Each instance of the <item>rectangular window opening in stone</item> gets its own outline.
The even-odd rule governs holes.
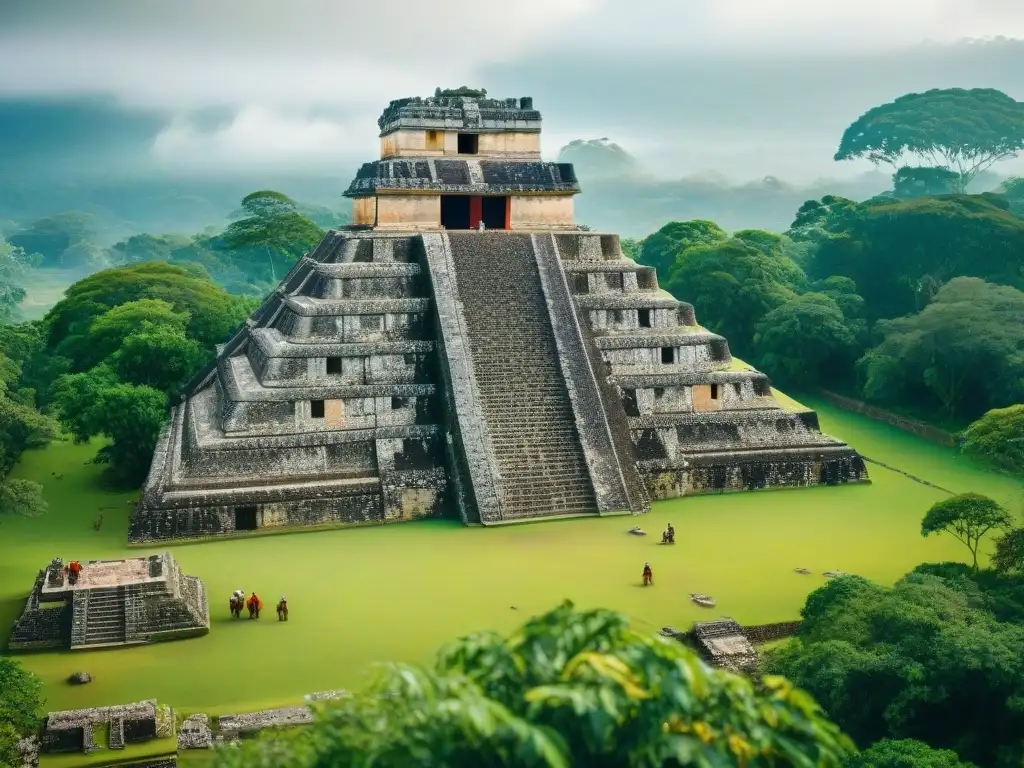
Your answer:
[[[464,195],[441,195],[441,224],[445,229],[458,230],[470,230],[470,196]]]
[[[742,396],[742,384],[736,381],[733,385],[734,391],[737,396]]]
[[[432,151],[443,150],[444,142],[444,135],[442,131],[434,130],[428,130],[426,133],[426,149]]]
[[[481,220],[485,228],[489,230],[492,229],[504,230],[509,228],[509,198],[506,196],[486,196],[482,198],[481,209]]]
[[[710,385],[710,398],[713,400],[717,400],[719,397],[719,385],[714,383]]]
[[[328,357],[326,360],[326,370],[327,374],[342,374],[342,361],[340,357]]]
[[[397,410],[401,409],[405,407],[406,403],[404,398],[400,397],[393,396],[391,399],[391,410]]]
[[[478,154],[479,142],[479,137],[477,134],[463,133],[459,133],[457,139],[457,150],[459,155],[469,154],[473,155]]]
[[[662,347],[661,350],[661,362],[664,364],[672,364],[674,361],[674,348],[670,347]]]
[[[315,419],[323,419],[325,416],[325,400],[310,400],[310,407],[311,417]]]
[[[577,294],[586,294],[589,290],[589,286],[588,279],[586,274],[572,275],[573,292]]]
[[[257,506],[253,505],[251,506],[240,506],[233,509],[235,525],[235,529],[240,531],[247,530],[257,530]]]
[[[651,316],[651,309],[638,309],[638,321],[639,327],[646,328],[652,327]]]
[[[654,388],[654,396],[656,400],[660,399],[664,396],[664,392],[665,392],[664,388]]]

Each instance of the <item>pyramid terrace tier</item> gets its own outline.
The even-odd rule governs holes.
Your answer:
[[[308,256],[300,260],[238,332],[218,349],[217,361],[195,378],[161,436],[141,502],[133,515],[131,541],[219,536],[308,525],[378,523],[446,514],[483,526],[540,518],[643,512],[650,499],[697,492],[866,480],[863,463],[851,447],[821,433],[814,412],[786,410],[774,397],[767,376],[732,358],[726,339],[699,326],[692,306],[659,289],[654,271],[623,258],[617,236],[577,231],[388,232],[332,231]]]

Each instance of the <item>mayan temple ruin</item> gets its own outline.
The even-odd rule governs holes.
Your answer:
[[[489,525],[544,518],[642,512],[656,499],[706,492],[866,481],[865,463],[851,447],[820,432],[815,412],[784,405],[773,396],[767,376],[732,359],[726,339],[699,327],[693,308],[659,289],[654,270],[624,258],[616,235],[594,233],[573,223],[573,197],[581,191],[572,166],[540,160],[541,116],[529,98],[496,100],[462,89],[391,102],[380,117],[381,159],[363,165],[344,194],[353,200],[353,226],[330,232],[312,252],[300,260],[234,337],[218,348],[216,363],[195,378],[160,438],[142,498],[133,515],[129,539],[139,542],[308,525],[409,520],[442,514],[459,515],[465,523]]]
[[[39,573],[21,615],[14,624],[8,646],[11,650],[35,650],[53,648],[76,650],[151,643],[199,636],[208,633],[210,624],[208,601],[205,586],[199,578],[185,575],[169,553],[123,560],[91,561],[80,565],[78,577],[70,575],[62,560],[57,558]]]

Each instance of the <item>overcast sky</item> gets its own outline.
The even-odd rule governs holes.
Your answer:
[[[714,172],[739,181],[771,174],[794,182],[861,172],[866,167],[831,160],[843,128],[866,109],[910,91],[938,87],[995,87],[1024,100],[1024,0],[527,0],[361,1],[349,0],[0,0],[0,98],[16,104],[44,98],[70,104],[99,96],[129,124],[148,126],[143,144],[146,159],[171,169],[346,165],[378,154],[376,117],[391,98],[431,94],[436,86],[483,86],[496,97],[532,95],[545,118],[544,150],[550,155],[572,138],[611,137],[660,174],[678,176]]]

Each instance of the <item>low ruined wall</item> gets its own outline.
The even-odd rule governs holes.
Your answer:
[[[795,452],[793,456],[774,460],[744,461],[741,453],[732,459],[722,455],[719,463],[700,465],[694,459],[686,469],[640,469],[652,498],[664,499],[687,495],[763,489],[842,484],[867,480],[867,473],[862,458],[852,451],[827,457],[803,456]]]
[[[758,645],[794,636],[799,630],[802,622],[798,621],[782,622],[759,625],[743,626],[743,632],[752,644]]]
[[[919,421],[913,420],[879,407],[825,390],[819,389],[814,393],[833,405],[845,410],[866,416],[872,419],[886,423],[921,438],[940,445],[951,447],[956,446],[956,438],[951,434],[938,428]]]

